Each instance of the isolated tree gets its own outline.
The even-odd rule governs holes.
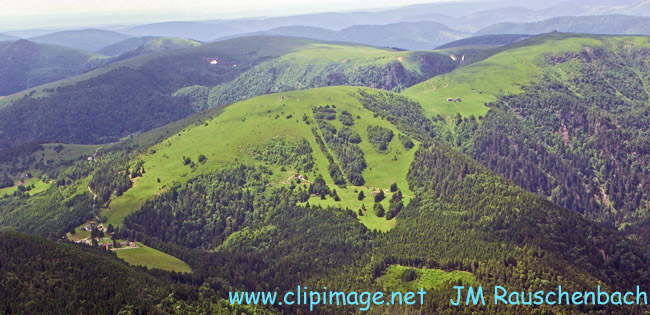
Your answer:
[[[376,202],[374,206],[374,210],[377,217],[384,217],[385,213],[385,209],[384,208],[381,204],[382,203]]]
[[[335,201],[339,201],[341,200],[337,193],[335,189],[333,189],[330,195],[334,198]]]
[[[391,184],[390,189],[391,192],[395,192],[399,189],[398,188],[396,183],[392,183],[394,184]]]
[[[109,223],[109,224],[106,231],[108,232],[106,233],[110,233],[109,234],[114,232],[114,226],[113,228],[112,224]]]
[[[385,195],[383,191],[384,190],[381,190],[375,195],[374,200],[376,202],[380,202],[385,199]]]
[[[321,174],[319,174],[314,180],[314,182],[310,185],[309,190],[308,189],[309,194],[318,194],[322,196],[329,194],[329,188],[326,184]]]
[[[358,200],[361,201],[365,199],[365,195],[363,191],[360,191],[358,195]]]

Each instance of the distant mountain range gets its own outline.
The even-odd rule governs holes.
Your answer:
[[[10,41],[18,39],[17,37],[12,36],[4,34],[0,34],[0,41]]]
[[[153,36],[143,36],[141,37],[134,37],[128,38],[119,42],[106,46],[99,50],[97,52],[103,55],[108,56],[117,56],[138,48],[139,47],[151,41],[161,37]]]
[[[474,32],[493,24],[505,22],[534,22],[560,16],[572,16],[610,14],[621,14],[650,16],[650,0],[604,0],[588,1],[584,0],[574,1],[556,0],[540,1],[502,0],[500,1],[472,2],[448,2],[412,5],[392,9],[376,11],[363,11],[336,13],[321,13],[269,18],[229,20],[192,21],[180,21],[156,23],[118,29],[119,32],[135,36],[152,36],[181,37],[204,41],[241,34],[267,31],[288,26],[305,26],[337,31],[359,25],[382,25],[406,22],[438,22],[463,32]]]
[[[600,15],[598,16],[562,17],[558,17],[538,22],[528,23],[501,23],[487,27],[477,32],[476,35],[500,34],[537,34],[546,33],[554,31],[578,33],[605,34],[650,35],[650,18],[639,16],[617,15]]]
[[[29,38],[32,41],[40,43],[52,44],[90,51],[97,51],[109,45],[117,43],[130,37],[130,36],[111,31],[96,29],[86,29],[82,30],[63,31]]]
[[[130,38],[124,41],[109,46],[97,53],[89,52],[85,50],[50,44],[38,43],[24,39],[16,40],[0,41],[0,96],[5,96],[40,85],[67,78],[119,61],[156,52],[195,47],[202,44],[192,40],[176,38],[139,37],[141,38]]]
[[[16,40],[12,36],[27,38],[36,42],[60,45],[99,53],[110,56],[116,56],[139,47],[155,37],[182,38],[205,42],[251,35],[285,35],[332,41],[343,41],[413,50],[429,49],[464,37],[494,34],[537,34],[553,31],[612,34],[649,34],[650,20],[644,17],[650,16],[650,0],[580,0],[576,1],[554,0],[542,1],[501,0],[480,2],[447,2],[411,5],[402,7],[375,11],[332,12],[268,18],[250,18],[230,20],[174,21],[145,24],[123,27],[112,27],[108,30],[92,29],[58,31],[44,35],[42,30],[13,31],[0,34],[0,40]],[[606,15],[604,22],[598,18],[588,17],[595,15]],[[624,16],[635,15],[631,19]]]
[[[439,45],[468,36],[468,33],[456,31],[442,24],[435,22],[404,22],[384,25],[358,25],[349,27],[339,31],[334,31],[321,28],[300,26],[284,27],[273,29],[268,31],[237,35],[232,37],[237,37],[255,35],[277,35],[301,37],[331,41],[351,42],[377,46],[390,47],[412,50],[429,50]]]

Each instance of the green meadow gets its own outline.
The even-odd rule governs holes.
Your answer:
[[[448,283],[456,285],[460,280],[464,286],[477,284],[476,278],[472,273],[464,271],[456,271],[447,272],[439,269],[419,268],[415,268],[398,265],[392,265],[387,268],[386,273],[377,279],[377,283],[386,291],[399,291],[404,292],[409,291],[413,292],[418,291],[421,287],[425,290],[430,290],[441,286]],[[415,280],[408,279],[405,273],[411,270],[415,271]]]
[[[316,43],[307,46],[295,52],[284,55],[279,60],[285,62],[289,62],[296,65],[329,62],[342,63],[353,63],[357,65],[382,65],[390,62],[397,61],[403,64],[405,68],[414,72],[420,73],[420,68],[417,59],[412,51],[392,51],[368,46],[356,45],[345,45],[335,44]]]
[[[150,269],[159,269],[184,273],[191,273],[192,271],[188,264],[175,257],[146,246],[140,243],[136,243],[138,247],[136,248],[125,247],[114,250],[118,257],[130,264],[136,266],[144,266]]]
[[[405,178],[417,147],[410,150],[404,149],[397,137],[398,131],[392,124],[378,117],[364,108],[354,96],[360,88],[350,87],[330,87],[317,89],[261,96],[214,111],[215,116],[204,123],[191,125],[172,136],[155,145],[138,159],[143,160],[146,173],[135,181],[133,187],[110,202],[109,208],[102,213],[113,226],[121,226],[125,217],[138,209],[144,201],[164,191],[166,187],[185,182],[191,178],[230,165],[241,163],[259,165],[264,163],[251,158],[250,151],[257,146],[273,138],[282,137],[290,140],[307,139],[312,148],[315,162],[314,170],[304,175],[312,178],[321,173],[329,184],[334,184],[327,171],[327,159],[314,140],[311,129],[314,125],[305,123],[302,119],[303,115],[312,116],[312,107],[334,105],[339,113],[346,109],[354,118],[355,124],[349,128],[359,133],[363,140],[359,145],[363,152],[368,165],[363,175],[367,183],[362,187],[348,186],[344,188],[336,187],[343,201],[336,206],[343,208],[358,209],[361,205],[353,190],[375,188],[387,189],[395,182],[406,196],[412,195]],[[395,136],[385,153],[378,153],[366,138],[368,125],[378,125],[393,130]],[[370,228],[388,230],[395,222],[382,222],[369,217],[359,219]],[[205,163],[197,163],[195,168],[183,164],[183,157],[188,157],[196,162],[200,154],[207,156]],[[282,185],[294,170],[287,170],[284,175],[277,175],[276,185]],[[337,120],[330,122],[338,128],[343,125]],[[327,206],[327,200],[322,204]]]
[[[496,100],[498,96],[521,93],[521,87],[539,79],[543,71],[549,68],[544,64],[545,56],[562,54],[566,52],[579,52],[588,47],[597,47],[603,45],[603,40],[592,37],[577,37],[565,38],[564,35],[551,36],[545,41],[536,45],[525,46],[500,52],[482,61],[461,67],[450,73],[438,76],[406,89],[403,94],[412,98],[420,103],[430,117],[440,115],[449,117],[459,113],[464,116],[484,116],[488,110],[485,104]],[[448,98],[461,98],[462,102],[448,102]]]
[[[35,187],[25,193],[32,195],[42,192],[49,188],[50,184],[42,181],[37,178],[26,178],[28,179],[20,180],[15,182],[14,186],[4,188],[0,189],[0,196],[4,196],[6,194],[10,195],[17,191],[19,185],[28,186],[34,185]]]

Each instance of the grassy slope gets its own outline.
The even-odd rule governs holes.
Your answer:
[[[117,256],[132,265],[137,266],[141,265],[146,267],[171,271],[191,273],[192,271],[188,264],[177,258],[144,245],[137,242],[138,248],[130,248],[128,247],[115,250]]]
[[[310,64],[316,62],[320,63],[324,61],[328,61],[344,63],[352,61],[359,62],[365,61],[374,64],[384,64],[389,62],[398,60],[404,64],[405,68],[415,72],[419,72],[419,67],[411,60],[407,58],[413,52],[405,51],[392,51],[366,46],[349,46],[329,44],[313,44],[303,49],[296,52],[285,55],[279,60],[296,62],[299,64]]]
[[[141,46],[144,49],[150,51],[162,51],[174,49],[178,49],[201,46],[200,42],[189,39],[181,38],[159,38],[151,41]]]
[[[102,146],[98,145],[75,145],[52,143],[54,144],[43,144],[44,150],[36,151],[32,155],[37,161],[56,163],[73,161],[82,157],[92,156],[95,151]],[[16,179],[14,186],[0,189],[0,196],[7,194],[11,194],[17,190],[18,185],[28,186],[34,184],[35,187],[26,193],[33,195],[43,191],[50,187],[50,183],[47,183],[34,177],[34,178],[24,179]],[[34,168],[32,164],[29,169],[22,173],[32,172],[36,176],[42,172]],[[57,152],[55,148],[59,146],[64,147]]]
[[[17,190],[19,185],[29,186],[33,184],[34,188],[27,192],[30,196],[46,190],[51,185],[35,178],[28,178],[30,179],[16,181],[13,186],[0,189],[0,196],[4,196],[6,194],[12,194]]]
[[[236,163],[260,163],[249,156],[250,149],[274,137],[285,137],[289,139],[306,138],[312,146],[315,163],[315,170],[307,175],[313,179],[318,172],[324,175],[328,183],[333,183],[327,172],[327,160],[318,147],[311,133],[311,125],[305,124],[301,119],[304,113],[311,117],[313,107],[334,104],[338,112],[345,110],[349,111],[353,117],[360,116],[352,128],[362,136],[363,140],[360,146],[364,152],[368,167],[363,174],[366,180],[366,186],[387,189],[392,183],[396,182],[406,196],[411,195],[405,180],[406,173],[417,148],[405,151],[396,136],[391,143],[387,154],[378,154],[367,140],[367,125],[380,125],[391,129],[397,135],[397,129],[388,122],[381,119],[373,117],[373,113],[364,108],[353,95],[359,89],[351,87],[330,87],[303,91],[266,95],[235,104],[219,110],[219,115],[203,124],[189,126],[179,133],[152,147],[149,153],[140,157],[145,161],[146,174],[136,181],[133,187],[121,196],[114,199],[110,204],[110,208],[103,213],[113,225],[122,225],[124,218],[139,208],[144,201],[163,191],[165,186],[178,182],[182,183],[194,176]],[[361,203],[356,199],[355,187],[350,186],[346,189],[336,188],[343,201],[336,203],[343,208],[348,207],[355,210],[361,207]],[[182,164],[182,157],[187,156],[195,160],[200,153],[207,157],[207,162],[194,170]],[[372,228],[385,230],[395,223],[377,220],[371,222],[371,216],[362,220]],[[277,182],[284,181],[292,174],[292,169],[285,172],[279,171],[279,167],[274,167]],[[326,206],[335,202],[329,198],[321,204]],[[311,199],[310,204],[321,203],[320,199]],[[369,196],[365,206],[372,210]],[[332,121],[337,128],[342,126],[339,121]],[[289,120],[285,117],[289,115],[294,115]],[[371,189],[363,187],[367,193]]]
[[[562,54],[566,52],[579,52],[586,47],[595,47],[603,45],[603,38],[594,36],[575,36],[560,34],[554,34],[536,38],[516,44],[517,48],[505,50],[487,59],[456,70],[448,74],[439,76],[405,90],[404,94],[420,102],[427,113],[431,116],[439,115],[450,116],[459,113],[465,116],[473,115],[478,116],[483,115],[489,110],[484,104],[495,100],[500,95],[515,94],[521,92],[521,86],[529,84],[533,80],[537,79],[545,67],[543,63],[545,56],[550,55]],[[643,39],[639,37],[623,37],[621,38],[610,38],[606,40],[626,40],[637,41]],[[462,97],[462,102],[447,102],[447,98],[455,98]]]

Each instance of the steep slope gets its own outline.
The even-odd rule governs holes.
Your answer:
[[[0,43],[0,95],[9,95],[30,88],[76,75],[98,67],[106,63],[108,59],[102,56],[71,48],[46,44],[39,44],[26,40],[20,40],[13,42],[8,41]]]
[[[179,283],[188,282],[183,275],[160,272],[153,273],[141,268],[132,267],[115,257],[115,253],[68,243],[57,243],[33,236],[12,232],[0,232],[0,268],[3,276],[0,280],[0,310],[4,313],[36,314],[69,313],[87,312],[95,314],[138,313],[161,313],[168,314],[177,312],[181,309],[187,312],[209,312],[213,314],[252,313],[272,314],[275,312],[254,306],[234,306],[219,297],[223,292],[216,292],[207,286],[202,289],[202,294],[198,295],[199,288]]]
[[[229,82],[260,64],[309,47],[317,42],[313,40],[282,37],[249,37],[202,45],[194,48],[155,53],[114,63],[79,76],[22,92],[0,100],[0,119],[3,133],[0,134],[0,148],[32,141],[59,142],[83,144],[115,141],[132,133],[149,130],[179,119],[204,108],[194,104],[190,98],[171,96],[180,88],[196,85],[207,87],[212,87]],[[402,63],[394,51],[337,44],[344,51],[348,50],[355,51],[359,58],[352,60],[362,64],[330,68],[333,63],[341,62],[344,57],[333,62],[329,57],[317,74],[324,79],[330,74],[333,81],[344,83],[336,73],[343,68],[360,69],[366,61],[363,54],[381,61],[385,66],[372,74],[377,78],[352,81],[375,86],[381,85],[380,80],[393,82],[383,85],[389,88],[426,79],[425,75],[450,71],[452,65],[447,61],[436,61],[438,54],[433,54],[433,63],[428,65],[426,57],[421,65],[411,58]],[[310,64],[300,63],[300,73],[306,77],[310,75]],[[310,83],[314,86],[327,85],[326,81]],[[233,86],[234,90],[227,93],[240,93],[241,87]],[[326,44],[322,50],[322,57],[330,50]],[[388,61],[392,58],[398,59],[394,67]],[[285,86],[293,86],[295,83],[277,82]],[[361,72],[352,76],[358,78],[364,76]],[[402,72],[390,73],[393,68],[397,71],[408,70]],[[56,120],[58,125],[47,123]],[[389,76],[387,81],[382,76]]]
[[[86,30],[63,31],[29,38],[29,40],[40,43],[52,44],[64,46],[88,51],[93,52],[107,46],[129,38],[129,36],[115,32],[96,29],[84,29]]]
[[[442,114],[432,134],[437,138],[461,149],[494,171],[512,180],[521,186],[606,225],[615,227],[631,238],[645,239],[648,235],[647,180],[650,164],[645,157],[647,149],[643,144],[648,135],[647,125],[641,117],[647,117],[649,89],[647,55],[650,40],[646,37],[612,37],[600,36],[584,37],[549,35],[533,39],[542,45],[525,46],[505,51],[485,60],[411,88],[404,92],[423,102],[431,115]],[[485,78],[478,78],[476,73],[493,77],[492,84],[486,84]],[[463,102],[447,102],[445,97],[461,97]],[[480,115],[486,117],[479,123],[474,118]],[[454,116],[457,112],[466,117]]]
[[[155,278],[144,271],[132,268],[111,255],[96,249],[85,248],[69,244],[56,244],[37,237],[10,232],[0,234],[0,269],[3,275],[0,285],[0,311],[11,313],[77,312],[81,310],[92,313],[114,313],[124,310],[147,312],[153,312],[157,304],[173,290],[169,284]]]
[[[591,34],[650,35],[650,20],[646,17],[638,16],[616,15],[600,15],[596,16],[564,17],[558,17],[539,22],[527,23],[501,23],[487,27],[475,33],[475,35],[502,34],[538,34],[556,31],[562,32],[583,33]]]

